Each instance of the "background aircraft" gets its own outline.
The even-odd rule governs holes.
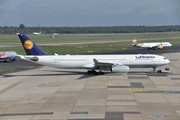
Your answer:
[[[143,67],[150,67],[154,69],[155,70],[157,66],[162,66],[167,64],[171,61],[162,56],[150,54],[141,54],[121,55],[48,55],[41,50],[38,46],[25,35],[24,34],[20,34],[18,35],[25,50],[27,55],[25,55],[27,56],[19,55],[21,59],[27,60],[38,64],[45,65],[53,67],[56,67],[68,69],[88,69],[88,73],[102,74],[103,74],[102,70],[108,70],[112,72],[126,73],[129,72],[129,67],[136,67],[134,68]],[[96,70],[100,71],[97,73]]]
[[[32,33],[35,35],[40,35],[41,34],[41,30],[39,33],[37,32]]]
[[[4,52],[0,52],[0,60],[6,62],[7,62],[7,60],[13,61],[17,61],[16,60],[17,53],[13,51],[2,51]]]
[[[146,43],[138,43],[137,40],[133,38],[132,41],[133,44],[132,45],[136,47],[147,48],[148,50],[153,49],[154,50],[159,49],[163,49],[165,47],[170,47],[173,45],[168,42],[160,42]]]

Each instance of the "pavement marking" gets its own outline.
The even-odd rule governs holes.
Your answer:
[[[148,90],[142,89],[132,89],[128,91],[132,92],[148,92]]]
[[[107,82],[103,83],[105,86],[111,86],[116,85],[112,82]]]
[[[0,95],[11,89],[16,86],[20,84],[26,80],[26,78],[23,79],[7,87],[0,91]]]
[[[0,116],[22,116],[29,115],[27,116],[32,115],[53,115],[54,112],[40,112],[38,113],[14,113],[4,114],[0,114]]]

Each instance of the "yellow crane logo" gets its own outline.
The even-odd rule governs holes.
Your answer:
[[[25,49],[30,50],[33,48],[33,42],[30,40],[26,40],[24,43],[24,45]]]

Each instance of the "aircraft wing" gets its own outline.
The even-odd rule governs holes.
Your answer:
[[[113,63],[109,62],[99,62],[98,60],[94,59],[93,60],[95,64],[95,66],[104,66],[109,67],[113,65]]]
[[[150,48],[157,47],[157,45],[152,45],[150,46],[148,47]]]
[[[129,66],[125,66],[121,63],[117,62],[101,62],[95,59],[93,59],[94,63],[95,63],[94,67],[95,69],[99,69],[110,70],[112,72],[120,72],[125,73],[129,72]]]
[[[95,64],[95,69],[96,67],[100,67],[111,68],[113,66],[119,66],[122,65],[120,66],[124,65],[120,63],[108,62],[101,62],[95,59],[93,59],[93,60]]]
[[[161,45],[152,45],[150,46],[148,47],[150,48],[157,48]]]

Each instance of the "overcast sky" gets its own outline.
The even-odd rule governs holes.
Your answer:
[[[180,25],[180,0],[0,0],[0,26],[18,26],[23,23],[26,26],[46,26],[51,27],[49,26],[59,27],[70,26],[74,27],[95,26],[134,26],[141,25],[150,26],[173,25]]]

